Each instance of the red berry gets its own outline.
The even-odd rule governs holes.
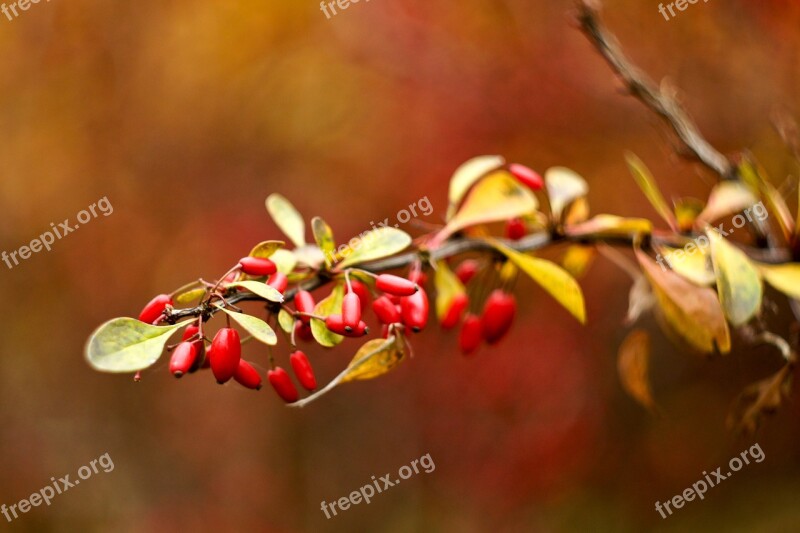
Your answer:
[[[361,306],[359,297],[353,292],[349,292],[344,295],[342,306],[342,316],[345,330],[351,331],[357,328],[358,324],[361,320]]]
[[[286,275],[280,272],[276,272],[268,279],[267,284],[275,289],[282,294],[284,293],[288,285],[288,279]]]
[[[398,296],[409,296],[417,292],[418,286],[413,281],[397,276],[389,274],[382,274],[377,277],[376,286],[381,291]]]
[[[471,259],[467,259],[460,263],[456,269],[455,272],[456,275],[462,283],[462,284],[466,284],[476,275],[479,270],[479,263],[475,260]]]
[[[409,274],[408,279],[421,287],[425,285],[428,278],[426,274],[420,269],[412,269]]]
[[[382,327],[381,334],[384,339],[388,339],[390,332],[390,325],[388,324],[383,324]]]
[[[309,324],[306,324],[301,321],[297,321],[295,325],[295,337],[305,341],[310,341],[314,339],[311,329]]]
[[[519,164],[511,164],[509,167],[509,171],[519,182],[535,191],[543,189],[544,182],[541,176],[533,170],[526,166]]]
[[[506,293],[499,289],[495,289],[490,295],[485,302],[483,313],[481,319],[483,336],[489,345],[495,344],[503,338],[510,328],[516,312],[516,301],[513,295]]]
[[[384,324],[398,323],[401,319],[401,316],[397,309],[395,304],[386,296],[384,295],[373,301],[372,308],[379,320]]]
[[[185,328],[182,338],[182,341],[186,341],[198,334],[200,328],[196,325],[190,325]]]
[[[459,347],[464,355],[469,355],[475,351],[480,345],[482,338],[482,333],[481,320],[476,316],[472,314],[468,314],[463,323],[459,335]]]
[[[276,273],[277,268],[274,262],[267,258],[245,257],[239,260],[239,264],[242,271],[246,274],[253,276],[268,276]]]
[[[202,369],[210,368],[210,362],[212,358],[212,351],[213,345],[210,345],[205,351],[205,357],[202,362],[201,367]]]
[[[290,363],[297,379],[303,387],[309,391],[313,391],[317,386],[317,384],[313,369],[305,353],[301,351],[296,351],[290,355]]]
[[[313,297],[310,292],[303,290],[298,290],[295,296],[295,306],[298,312],[313,314],[315,306],[315,302]],[[300,320],[307,325],[310,321],[310,317],[306,316],[301,316]]]
[[[223,328],[218,331],[213,340],[209,352],[210,366],[215,377],[220,384],[226,382],[232,378],[239,367],[239,362],[241,358],[241,344],[239,335],[237,331],[231,328]]]
[[[234,375],[234,379],[244,387],[255,390],[260,390],[262,386],[262,379],[255,368],[249,363],[243,359],[240,359],[238,367]]]
[[[369,288],[362,282],[356,279],[351,279],[351,285],[352,291],[358,295],[361,305],[362,312],[370,304],[371,300],[371,294]]]
[[[425,290],[421,289],[412,295],[405,297],[401,299],[401,311],[403,323],[415,332],[421,331],[427,323],[429,311],[429,301]]]
[[[186,342],[181,342],[173,351],[170,361],[170,372],[177,378],[179,378],[190,371],[195,362],[197,354],[197,348],[194,343]]]
[[[271,385],[277,393],[285,402],[290,403],[296,402],[299,399],[299,395],[296,388],[292,382],[288,373],[283,368],[277,367],[273,370],[267,372],[268,379]]]
[[[172,305],[173,301],[169,294],[160,294],[152,299],[142,310],[139,316],[139,320],[148,324],[152,324],[161,317],[167,305]]]
[[[342,316],[342,315],[335,314],[327,316],[325,322],[327,328],[334,333],[345,336],[352,337],[359,337],[368,334],[369,330],[366,324],[363,320],[359,321],[358,325],[350,331],[346,331]]]
[[[513,218],[507,221],[505,227],[505,234],[506,238],[510,239],[515,241],[520,239],[526,235],[527,231],[525,223],[522,219],[517,217],[518,218]]]
[[[469,298],[467,294],[462,293],[453,297],[449,306],[444,316],[441,321],[441,327],[444,329],[450,329],[456,326],[459,322],[464,312],[467,308],[469,304]]]

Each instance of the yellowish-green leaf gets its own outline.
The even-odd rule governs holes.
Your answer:
[[[251,257],[262,258],[269,258],[278,250],[284,247],[285,243],[283,241],[271,240],[269,241],[264,241],[255,246],[248,255]]]
[[[723,181],[715,186],[711,191],[707,205],[697,218],[698,223],[710,223],[716,220],[733,215],[755,204],[757,200],[748,186],[741,182],[735,181]]]
[[[439,321],[443,319],[451,305],[453,298],[466,293],[465,287],[458,277],[452,272],[445,261],[438,261],[435,266],[434,284],[436,289],[436,314]]]
[[[278,322],[282,330],[287,333],[291,334],[294,327],[295,319],[293,315],[284,309],[280,309],[278,316]]]
[[[717,283],[718,295],[726,316],[732,325],[740,326],[746,323],[759,311],[762,301],[763,289],[758,270],[743,252],[725,239],[715,230],[709,228],[706,233],[710,241],[711,256]]]
[[[583,325],[586,321],[586,314],[584,298],[580,287],[576,280],[564,269],[552,262],[520,253],[491,238],[490,243],[518,267],[527,274],[553,297]]]
[[[573,245],[568,247],[561,262],[564,269],[577,279],[582,278],[588,270],[592,263],[597,253],[595,248],[591,246],[577,245]]]
[[[277,336],[270,326],[264,321],[254,316],[238,312],[234,312],[217,305],[217,307],[228,315],[257,340],[268,345],[273,345],[277,344]]]
[[[694,349],[707,354],[718,352],[724,354],[729,353],[731,346],[730,331],[716,293],[712,289],[695,285],[669,269],[661,267],[641,250],[635,249],[636,256],[651,286],[668,325]]]
[[[649,377],[650,349],[650,336],[645,330],[634,330],[626,338],[619,349],[618,358],[618,372],[623,388],[631,397],[651,412],[655,412],[657,408],[652,393]]]
[[[545,173],[544,178],[549,198],[551,212],[555,220],[560,220],[562,212],[566,206],[587,195],[589,188],[587,182],[579,175],[570,169],[563,167],[551,167]]]
[[[85,356],[89,364],[96,370],[104,372],[116,373],[135,372],[150,367],[159,359],[168,340],[176,330],[186,325],[190,321],[168,326],[155,326],[130,318],[117,318],[104,323],[93,332],[89,339],[85,348]]]
[[[448,198],[449,202],[448,210],[446,219],[450,220],[455,213],[459,204],[466,194],[469,189],[478,181],[489,173],[499,169],[505,164],[505,160],[500,156],[479,156],[468,161],[461,165],[455,172],[450,181]]]
[[[279,249],[272,253],[270,258],[276,265],[277,271],[287,275],[288,276],[294,269],[298,262],[297,258],[293,252],[285,249]]]
[[[412,238],[405,232],[396,228],[390,227],[382,227],[369,231],[360,238],[355,246],[350,246],[347,254],[341,262],[337,265],[340,269],[393,255],[407,248],[412,243]]]
[[[281,230],[297,247],[301,247],[306,244],[305,237],[305,223],[303,218],[293,205],[286,198],[279,194],[271,194],[266,201],[266,208],[276,224]]]
[[[755,192],[759,192],[761,196],[767,203],[770,213],[774,215],[777,220],[785,239],[790,240],[795,231],[795,221],[791,214],[786,202],[777,189],[771,184],[766,176],[766,172],[755,160],[750,157],[744,157],[738,168],[739,174],[744,182]]]
[[[450,220],[444,229],[436,236],[436,241],[440,242],[456,232],[473,225],[506,220],[510,218],[531,214],[536,210],[538,203],[533,193],[526,187],[520,184],[512,175],[505,171],[495,171],[475,184],[469,193],[458,211]]]
[[[334,262],[336,257],[336,246],[332,230],[328,224],[320,217],[314,217],[312,220],[312,230],[316,242],[323,255],[326,267],[330,268]]]
[[[566,228],[566,234],[573,237],[591,237],[601,239],[626,238],[650,234],[652,230],[652,224],[648,219],[630,218],[625,218],[612,215],[600,214],[587,221],[580,224],[571,226]]]
[[[705,203],[695,198],[687,197],[677,199],[674,203],[674,211],[678,226],[678,230],[683,233],[688,232],[693,228],[698,217],[705,208]]]
[[[175,304],[184,305],[197,301],[201,298],[206,294],[206,288],[196,288],[184,292],[174,297]]]
[[[279,303],[283,302],[283,295],[274,288],[264,283],[252,280],[244,280],[224,285],[229,288],[232,287],[243,288],[269,301]]]
[[[778,265],[771,265],[758,263],[757,266],[764,279],[774,288],[793,299],[800,300],[800,263],[790,263]]]
[[[657,246],[656,249],[660,257],[657,258],[660,264],[670,267],[676,272],[685,278],[694,283],[701,286],[710,286],[715,283],[716,277],[707,252],[707,247],[698,246],[696,242],[692,241],[683,248],[674,248],[666,246]]]
[[[674,215],[657,186],[653,177],[646,165],[633,153],[627,152],[625,156],[629,168],[636,182],[648,200],[657,212],[668,224],[673,230],[677,230],[677,222]]]
[[[314,312],[315,315],[326,317],[333,314],[340,314],[341,310],[344,291],[343,284],[336,285],[329,296],[317,303]],[[319,344],[325,347],[332,347],[341,343],[344,337],[334,333],[328,330],[324,322],[317,319],[311,319],[311,326],[312,334]]]

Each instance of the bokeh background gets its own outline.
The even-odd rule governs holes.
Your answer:
[[[793,531],[800,520],[800,420],[796,397],[752,440],[738,439],[724,428],[726,412],[739,389],[777,369],[780,361],[769,349],[740,351],[710,363],[676,348],[647,320],[655,339],[652,383],[665,416],[653,419],[622,392],[616,374],[615,352],[622,339],[630,278],[604,260],[598,260],[583,281],[590,323],[582,328],[539,289],[525,280],[518,285],[520,311],[516,327],[502,345],[466,360],[457,352],[455,335],[432,328],[414,339],[415,357],[381,380],[343,386],[304,411],[287,410],[269,388],[256,393],[231,384],[220,388],[206,374],[175,381],[161,362],[136,385],[129,376],[95,374],[82,359],[83,342],[96,326],[111,317],[134,315],[153,296],[199,277],[217,277],[256,242],[280,236],[264,210],[263,199],[273,191],[288,196],[306,216],[323,215],[340,237],[350,237],[427,195],[435,210],[426,222],[442,222],[448,178],[457,165],[475,155],[497,153],[540,170],[566,164],[588,178],[594,212],[656,217],[627,174],[622,152],[632,149],[652,168],[667,196],[707,196],[713,178],[675,156],[663,128],[637,102],[621,94],[619,84],[571,21],[569,0],[466,0],[448,3],[413,0],[362,1],[328,20],[314,1],[55,1],[33,5],[13,21],[0,17],[0,248],[10,252],[105,196],[115,208],[12,270],[0,264],[0,436],[0,503],[12,504],[108,451],[116,467],[1,527],[19,531],[444,531]],[[752,147],[779,185],[795,169],[768,118],[777,106],[800,113],[800,6],[794,2],[734,0],[694,4],[670,22],[662,19],[655,1],[607,0],[605,17],[634,60],[657,78],[670,77],[710,141],[725,152]],[[653,503],[668,500],[756,441],[767,456],[663,521]],[[428,452],[437,467],[327,521],[319,502],[332,501]],[[321,380],[335,376],[356,349],[352,342],[331,353],[309,348]],[[245,356],[265,367],[266,351],[249,345]]]

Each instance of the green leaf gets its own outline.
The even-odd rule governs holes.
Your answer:
[[[293,315],[284,309],[281,309],[278,315],[278,321],[281,328],[287,333],[291,334],[294,327],[295,319]]]
[[[264,321],[254,316],[238,312],[234,312],[217,305],[219,309],[228,315],[257,340],[268,345],[273,345],[277,344],[277,336],[270,326]]]
[[[552,262],[520,253],[491,238],[490,243],[518,267],[527,274],[553,297],[582,324],[586,324],[586,315],[585,304],[581,288],[575,279],[564,269]]]
[[[671,229],[677,230],[678,224],[672,211],[668,206],[654,179],[649,170],[641,160],[634,153],[628,152],[625,155],[628,166],[636,182],[646,197],[657,212],[668,224]]]
[[[233,287],[238,287],[243,288],[269,301],[279,303],[283,302],[283,295],[274,288],[264,283],[252,280],[247,280],[243,281],[239,281],[224,285],[228,288]]]
[[[435,268],[434,283],[436,290],[436,314],[439,321],[443,319],[447,313],[454,297],[466,293],[465,287],[458,277],[452,272],[445,261],[438,261]]]
[[[357,245],[348,249],[348,251],[341,255],[349,254],[336,266],[340,269],[390,256],[399,252],[407,248],[411,244],[412,239],[408,234],[401,230],[390,227],[383,227],[368,231],[363,237],[359,239]]]
[[[758,270],[743,252],[727,241],[715,230],[709,228],[706,232],[710,242],[711,255],[717,282],[718,295],[726,316],[732,325],[740,326],[746,323],[759,311],[762,301],[763,289]]]
[[[314,314],[319,316],[326,317],[332,314],[340,314],[341,312],[344,291],[342,283],[334,287],[330,295],[318,303],[315,307]],[[325,347],[332,347],[341,343],[344,337],[334,333],[328,330],[324,322],[320,320],[312,318],[310,324],[313,336],[319,344]]]
[[[271,194],[266,200],[266,208],[276,224],[281,230],[297,247],[301,247],[306,244],[305,237],[305,221],[296,209],[286,198],[279,194]]]
[[[545,182],[550,202],[550,207],[554,220],[560,220],[562,213],[566,207],[575,201],[587,195],[589,189],[586,181],[579,175],[575,172],[565,167],[551,167],[545,173]]]
[[[312,220],[312,229],[315,240],[324,257],[325,266],[330,268],[334,262],[336,257],[336,246],[332,230],[328,224],[320,217],[314,217]]]
[[[534,213],[538,205],[538,201],[530,189],[522,185],[509,173],[505,171],[496,171],[481,180],[472,188],[458,211],[435,237],[435,241],[440,243],[452,234],[465,228],[474,225],[506,220],[514,217],[528,215]]]
[[[774,288],[793,299],[800,300],[800,264],[796,263],[792,263],[777,265],[772,265],[757,263],[756,265],[764,279]]]
[[[178,324],[167,326],[153,326],[131,318],[115,318],[103,324],[92,333],[85,348],[85,355],[88,362],[95,370],[114,373],[135,372],[150,367],[159,359],[168,340],[175,331],[191,321],[185,321]]]
[[[285,243],[283,241],[271,240],[269,241],[264,241],[255,246],[248,255],[251,257],[262,258],[269,258],[278,250],[284,247]]]
[[[450,220],[457,210],[458,205],[472,186],[478,181],[490,173],[501,168],[505,164],[505,160],[500,156],[479,156],[468,161],[461,165],[455,172],[450,181],[448,199],[449,197],[449,205],[446,220]]]
[[[731,344],[730,332],[721,306],[716,294],[712,289],[695,285],[671,270],[659,266],[646,254],[636,247],[635,254],[653,290],[667,324],[694,349],[707,354],[717,352],[724,354],[730,353]]]

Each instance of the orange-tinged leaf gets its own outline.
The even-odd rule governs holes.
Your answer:
[[[618,354],[618,373],[623,387],[631,397],[651,412],[655,412],[657,408],[653,397],[649,380],[650,346],[650,337],[646,331],[637,329],[631,332],[621,344]]]
[[[711,289],[697,286],[670,270],[661,268],[652,259],[639,249],[635,249],[636,256],[655,294],[660,307],[669,326],[694,349],[707,354],[718,352],[726,355],[731,349],[730,331],[716,293]]]
[[[505,160],[500,156],[479,156],[468,161],[461,165],[455,172],[450,181],[448,198],[449,204],[446,220],[450,220],[457,210],[458,205],[472,186],[483,177],[505,165]]]

